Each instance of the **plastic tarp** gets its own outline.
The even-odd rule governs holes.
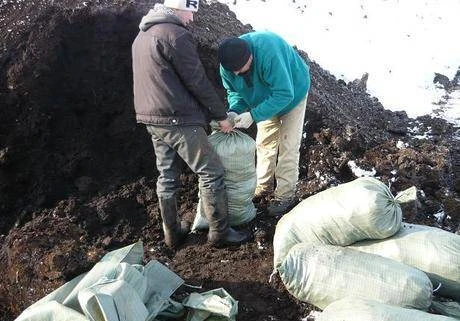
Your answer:
[[[141,242],[108,253],[89,272],[72,280],[28,308],[15,321],[152,321],[159,317],[166,317],[175,318],[182,317],[186,311],[183,304],[172,300],[171,295],[184,283],[181,278],[157,261],[151,261],[145,266],[141,265],[143,254],[143,246]],[[231,307],[236,315],[237,301],[232,301],[235,307],[230,304],[231,297],[227,293],[226,302],[213,300],[213,309],[208,310],[210,316],[217,309],[225,311]],[[194,321],[213,320],[206,317],[201,319],[196,315]],[[233,316],[226,318],[222,316],[221,320],[234,320]],[[199,313],[203,311],[208,307],[201,305]],[[189,298],[186,302],[195,302]],[[190,313],[195,312],[191,308]]]
[[[219,156],[225,170],[225,175],[224,180],[226,185],[228,200],[229,224],[235,226],[247,223],[256,217],[256,209],[252,201],[256,186],[255,150],[256,146],[255,141],[248,135],[238,130],[234,130],[228,134],[218,131],[214,131],[208,138],[215,151]],[[208,228],[208,224],[201,207],[201,201],[199,201],[194,222],[191,230],[204,229]]]
[[[280,266],[291,248],[298,243],[317,244],[325,244],[345,246],[364,239],[382,239],[393,235],[400,229],[402,218],[401,208],[397,200],[385,184],[374,178],[364,177],[326,190],[316,194],[304,200],[280,219],[276,227],[273,244],[274,250],[274,265],[275,269]]]
[[[361,241],[351,245],[350,248],[366,252],[380,255],[417,268],[427,273],[435,289],[440,285],[436,293],[440,295],[453,298],[459,301],[460,297],[460,236],[435,227],[424,226],[404,223],[399,231],[394,235],[386,239],[380,240],[371,240]]]
[[[314,321],[458,321],[458,319],[432,314],[426,312],[379,303],[371,300],[356,298],[344,298],[344,299],[336,301],[327,306],[324,310]]]
[[[278,269],[280,276],[288,291],[299,300],[310,303],[322,309],[335,301],[351,296],[371,299],[380,302],[399,306],[424,310],[428,309],[432,301],[432,285],[426,274],[415,268],[380,256],[342,247],[329,245],[318,245],[302,243],[295,246],[290,250],[283,263]]]

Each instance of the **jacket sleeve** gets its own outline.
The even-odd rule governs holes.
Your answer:
[[[220,65],[220,74],[222,79],[222,83],[227,92],[227,100],[229,104],[229,110],[240,114],[248,110],[249,106],[238,92],[233,89],[232,83],[227,71]]]
[[[271,95],[258,105],[251,109],[251,114],[254,120],[257,122],[270,119],[292,102],[294,98],[294,86],[290,71],[289,72],[290,67],[285,59],[278,55],[265,58],[262,67],[262,76],[267,85],[271,90]]]
[[[202,106],[206,108],[211,116],[211,118],[219,121],[227,118],[226,107],[220,99],[211,82],[207,77],[206,73],[198,54],[195,43],[190,32],[185,32],[176,39],[174,44],[175,48],[172,51],[172,63],[177,73],[186,87],[199,102]]]

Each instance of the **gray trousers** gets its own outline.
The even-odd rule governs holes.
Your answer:
[[[215,152],[209,142],[204,128],[200,126],[160,126],[146,125],[147,131],[151,135],[156,157],[156,164],[159,175],[157,182],[157,197],[173,197],[174,195],[181,186],[180,179],[180,175],[182,171],[181,164],[181,159],[187,164],[192,171],[198,175],[199,179],[199,186],[201,191],[211,193],[225,188],[224,181],[224,169],[219,157]]]

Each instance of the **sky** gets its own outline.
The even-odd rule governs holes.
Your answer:
[[[427,114],[438,115],[453,123],[460,125],[460,90],[452,92],[447,102],[440,110],[439,101],[445,101],[446,91],[433,83],[435,72],[442,74],[452,80],[460,66],[460,43],[458,34],[460,29],[460,0],[236,0],[218,0],[227,4],[241,22],[251,24],[255,30],[270,30],[279,34],[289,42],[308,53],[309,57],[338,78],[348,82],[361,77],[365,72],[369,74],[367,85],[369,94],[378,98],[385,108],[393,111],[404,110],[411,118]]]

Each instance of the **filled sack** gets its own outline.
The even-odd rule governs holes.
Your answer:
[[[397,200],[386,185],[375,178],[363,177],[341,185],[327,189],[304,200],[280,219],[276,227],[273,244],[274,250],[274,265],[275,269],[280,265],[291,248],[298,243],[317,244],[324,244],[345,246],[364,239],[383,239],[393,235],[400,229],[402,218],[401,208]]]
[[[334,302],[327,306],[324,310],[315,320],[318,321],[459,321],[457,319],[440,315],[432,314],[422,311],[394,306],[377,302],[371,300],[348,297]]]
[[[248,135],[238,130],[234,130],[228,134],[218,131],[214,131],[208,137],[210,143],[219,156],[225,170],[225,175],[224,179],[228,197],[228,202],[229,224],[235,226],[250,222],[256,215],[256,209],[252,201],[256,186],[255,150],[256,146],[255,141]],[[192,230],[205,229],[209,227],[201,206],[201,200],[198,201],[197,211],[194,222],[192,226]]]
[[[322,310],[333,302],[351,296],[371,299],[379,302],[409,308],[425,310],[432,304],[432,285],[425,273],[417,269],[395,261],[376,255],[338,246],[301,243],[291,248],[286,258],[277,270],[287,290],[295,297],[300,300],[314,305]]]
[[[433,283],[434,288],[440,288],[435,292],[437,294],[455,299],[460,301],[460,236],[443,230],[439,228],[405,223],[396,234],[386,239],[380,240],[368,240],[355,243],[348,247],[365,252],[380,255],[401,262],[419,269],[425,272]]]

